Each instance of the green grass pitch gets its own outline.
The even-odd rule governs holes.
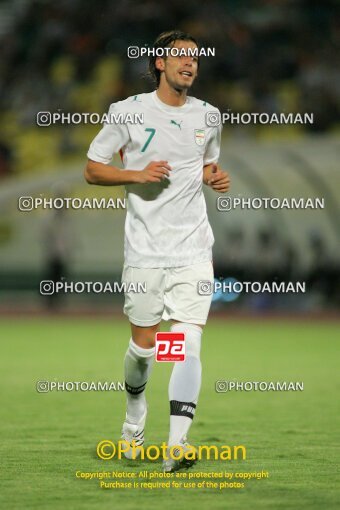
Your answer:
[[[201,461],[192,471],[269,471],[269,479],[247,481],[244,489],[135,489],[100,489],[98,480],[78,480],[74,472],[161,470],[161,462],[116,460],[104,461],[97,458],[95,450],[98,442],[104,439],[118,440],[125,411],[125,395],[121,392],[55,392],[40,394],[35,391],[36,380],[81,381],[123,381],[122,362],[129,336],[128,323],[116,319],[56,318],[0,320],[1,354],[1,466],[0,507],[6,509],[106,510],[120,508],[125,510],[188,508],[246,510],[331,509],[339,508],[339,492],[335,483],[339,457],[339,362],[339,324],[318,322],[242,321],[211,320],[206,327],[202,346],[203,380],[200,400],[190,437],[192,444],[245,445],[247,449],[247,461]],[[147,390],[149,412],[146,430],[147,444],[160,444],[168,438],[168,412],[167,387],[172,364],[155,364]],[[241,381],[304,381],[304,392],[241,392],[215,393],[215,382],[219,379],[235,379]]]

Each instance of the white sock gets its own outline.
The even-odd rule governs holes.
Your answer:
[[[134,343],[133,339],[131,337],[125,357],[124,363],[125,373],[125,386],[127,398],[127,408],[126,419],[129,423],[136,424],[138,423],[143,415],[146,408],[145,387],[150,374],[154,359],[155,348],[146,349],[141,347]]]
[[[176,362],[173,369],[169,384],[170,416],[170,421],[169,446],[178,445],[180,441],[185,441],[194,416],[199,394],[201,383],[201,368],[200,353],[202,329],[196,325],[184,323],[176,323],[171,327],[171,331],[184,332],[185,334],[186,357],[184,362]]]

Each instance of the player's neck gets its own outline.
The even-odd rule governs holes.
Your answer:
[[[170,106],[178,107],[183,106],[186,102],[186,98],[187,98],[185,90],[181,91],[177,91],[169,87],[164,87],[160,86],[156,91],[157,97],[164,103]]]

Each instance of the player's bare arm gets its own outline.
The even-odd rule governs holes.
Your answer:
[[[124,170],[117,167],[98,162],[93,161],[89,159],[84,172],[85,178],[89,184],[93,184],[107,186],[123,185],[137,183],[143,184],[160,182],[166,178],[169,177],[171,169],[167,161],[151,161],[144,169],[139,171],[131,170]]]
[[[221,193],[226,193],[230,188],[230,179],[229,174],[225,171],[223,171],[219,165],[214,163],[204,166],[203,171],[203,180],[204,184],[208,185],[215,191]]]

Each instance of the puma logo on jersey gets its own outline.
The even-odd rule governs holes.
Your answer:
[[[181,125],[182,121],[179,123],[175,122],[177,121],[171,120],[170,123],[175,125],[179,127],[181,130]]]

